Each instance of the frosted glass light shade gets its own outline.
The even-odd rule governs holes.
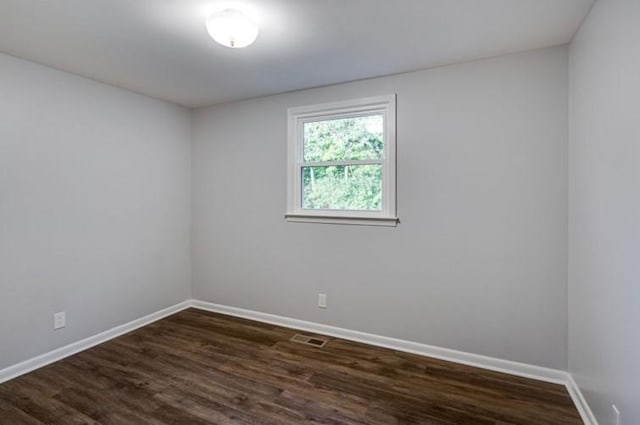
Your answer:
[[[240,48],[248,46],[256,40],[259,30],[258,26],[245,15],[237,10],[228,9],[213,14],[206,22],[207,29],[210,35],[214,40],[223,45],[232,48]]]

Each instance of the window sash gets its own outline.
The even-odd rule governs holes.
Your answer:
[[[381,159],[375,159],[370,160],[344,160],[336,161],[304,162],[297,163],[296,166],[303,167],[316,167],[335,166],[368,165],[383,165],[383,169],[385,160]]]
[[[371,111],[365,111],[358,113],[353,113],[333,114],[320,117],[319,116],[315,116],[305,119],[300,119],[298,133],[299,140],[296,142],[300,143],[300,161],[304,162],[304,149],[305,145],[304,132],[304,128],[305,124],[317,122],[329,121],[341,119],[358,118],[373,116],[382,116],[383,120],[383,141],[386,145],[386,117],[383,111],[369,110]],[[386,153],[386,148],[382,154],[382,158],[370,158],[377,160],[383,160]]]
[[[342,161],[338,164],[327,162],[320,163],[325,165],[309,165],[306,163],[302,164],[299,169],[301,186],[300,187],[300,194],[301,210],[307,212],[319,211],[350,212],[379,213],[383,211],[383,205],[381,204],[380,208],[376,209],[329,208],[310,208],[304,206],[305,196],[304,192],[306,187],[303,181],[303,173],[305,168],[316,168],[336,166],[354,167],[372,165],[379,165],[382,174],[380,182],[381,198],[383,197],[384,191],[383,184],[384,186],[384,167],[380,160],[375,161],[364,160],[360,161],[352,161],[348,164],[341,164],[346,161]]]

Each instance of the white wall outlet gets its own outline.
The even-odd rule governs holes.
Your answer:
[[[612,408],[614,412],[615,424],[617,425],[621,425],[620,411],[619,410],[614,403],[612,406]]]
[[[54,330],[58,329],[63,328],[66,326],[66,313],[64,312],[54,313]]]
[[[325,294],[320,293],[319,295],[318,293],[318,307],[321,308],[327,308],[327,295]]]

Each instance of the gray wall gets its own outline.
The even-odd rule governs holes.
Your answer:
[[[640,2],[636,0],[599,0],[571,45],[570,76],[570,151],[569,324],[569,369],[582,389],[602,425],[615,425],[611,404],[615,403],[622,412],[622,425],[640,424],[640,361],[640,47]]]
[[[0,55],[0,369],[31,357],[137,318],[188,298],[190,289],[189,238],[190,204],[190,118],[188,110],[8,56]],[[53,312],[67,311],[67,328],[57,331],[52,330]]]
[[[558,47],[482,61],[233,103],[193,112],[193,296],[199,299],[492,356],[561,369],[567,367],[567,49]],[[284,222],[286,195],[286,111],[288,107],[391,93],[398,93],[398,212],[402,223],[396,228],[367,227]],[[318,292],[328,293],[328,310],[319,310],[316,305]]]

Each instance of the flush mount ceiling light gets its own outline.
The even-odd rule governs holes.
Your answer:
[[[240,11],[232,9],[227,9],[222,11],[214,13],[206,22],[207,29],[210,35],[214,40],[223,45],[232,48],[242,48],[251,45],[257,37],[259,30],[256,24]]]

